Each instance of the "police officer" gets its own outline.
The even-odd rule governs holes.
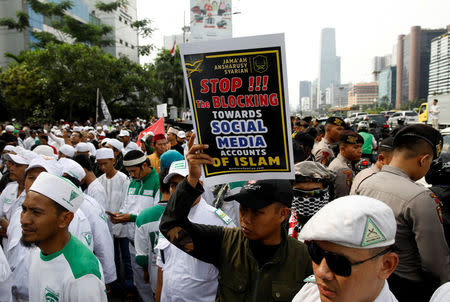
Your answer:
[[[319,143],[314,146],[312,153],[316,161],[321,163],[326,166],[328,166],[334,158],[334,153],[332,149],[333,144],[337,143],[339,139],[340,134],[345,128],[345,121],[338,117],[331,117],[327,119],[325,127],[325,135]]]
[[[393,145],[393,137],[388,137],[380,142],[380,145],[378,150],[377,161],[368,168],[361,171],[354,177],[350,191],[350,195],[356,194],[356,190],[363,181],[372,175],[379,172],[384,165],[388,165],[392,159]]]
[[[360,135],[353,131],[345,130],[340,134],[339,144],[340,152],[336,158],[330,163],[329,168],[332,171],[336,173],[334,189],[335,196],[336,198],[348,195],[355,175],[352,165],[352,161],[358,161],[361,157],[362,151],[361,151],[364,140]]]
[[[450,280],[449,249],[444,234],[440,212],[441,204],[437,196],[427,189],[414,183],[428,172],[434,156],[438,157],[442,144],[442,137],[438,131],[429,126],[422,124],[415,124],[403,128],[394,138],[393,145],[394,149],[391,163],[382,167],[381,171],[366,179],[356,191],[357,194],[372,197],[384,202],[392,208],[396,217],[397,225],[396,241],[395,246],[398,252],[400,260],[398,267],[390,279],[391,288],[399,301],[428,301],[431,295],[439,284]]]

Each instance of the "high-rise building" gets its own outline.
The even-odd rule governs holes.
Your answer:
[[[348,106],[352,106],[357,105],[357,106],[366,105],[372,105],[377,102],[378,98],[378,83],[374,82],[369,83],[360,83],[354,84],[352,88],[348,91]]]
[[[319,89],[318,88],[318,81],[316,78],[311,84],[311,106],[312,106],[311,110],[314,110],[318,109],[318,104],[319,104],[318,100],[318,96],[317,94]]]
[[[400,108],[403,103],[420,99],[426,99],[428,95],[429,67],[430,61],[430,51],[431,41],[435,38],[447,32],[447,29],[423,29],[419,26],[413,26],[409,35],[399,35],[397,45],[397,64],[396,108]]]
[[[450,28],[448,28],[449,32],[433,39],[431,43],[431,55],[429,73],[429,97],[432,98],[445,94],[446,95],[450,94]]]
[[[383,56],[377,56],[373,58],[372,63],[372,71],[373,79],[374,81],[378,81],[378,78],[381,71],[386,68],[386,67],[391,65],[391,60],[392,56],[390,55],[387,55]]]
[[[97,25],[104,24],[111,26],[113,31],[107,36],[114,41],[112,46],[103,48],[105,51],[117,57],[123,55],[128,57],[133,61],[138,62],[138,35],[136,30],[131,27],[131,23],[137,20],[136,0],[128,0],[126,5],[120,7],[114,12],[106,13],[99,10],[95,7],[97,0],[70,0],[73,5],[66,13],[81,23],[89,23]],[[56,29],[52,27],[52,22],[59,17],[47,17],[33,11],[26,0],[4,0],[0,2],[0,18],[8,18],[15,17],[17,11],[23,11],[29,15],[30,30],[26,30],[21,32],[3,27],[0,28],[0,66],[6,66],[10,60],[4,57],[3,53],[8,52],[16,55],[25,50],[29,50],[37,40],[32,34],[32,31],[45,31],[53,34],[62,41],[71,43],[72,39]],[[50,2],[61,2],[58,0],[50,0]]]
[[[379,85],[378,92],[378,105],[382,106],[383,104],[387,104],[389,108],[395,108],[396,90],[396,70],[397,70],[396,66],[388,66],[379,72],[379,77],[378,81]]]
[[[336,47],[335,28],[324,28],[321,32],[320,56],[318,86],[318,93],[317,91],[319,104],[325,104],[326,100],[326,89],[330,87],[333,83],[337,87],[340,83],[340,57],[336,56]]]
[[[302,98],[306,97],[310,99],[308,100],[311,101],[311,82],[309,81],[300,81],[299,86],[299,103],[300,107],[303,107],[302,100]],[[311,104],[309,105],[310,109],[307,110],[311,110]]]

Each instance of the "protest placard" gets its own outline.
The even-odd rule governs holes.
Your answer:
[[[290,132],[289,106],[287,92],[284,44],[284,34],[261,36],[185,44],[180,46],[180,50],[190,105],[193,115],[193,122],[199,143],[209,145],[208,154],[214,158],[214,165],[204,165],[203,170],[208,185],[242,180],[278,178],[279,179],[294,178],[292,148]]]

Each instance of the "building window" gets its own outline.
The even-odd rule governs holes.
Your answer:
[[[124,23],[127,24],[128,24],[127,20],[124,20]]]
[[[121,39],[119,40],[120,44],[123,44],[123,40]]]
[[[123,17],[119,16],[119,21],[122,21],[122,18]]]
[[[131,45],[131,49],[134,49],[134,45]]]
[[[90,14],[89,17],[89,23],[94,25],[99,26],[101,25],[101,20],[93,15],[94,14]]]
[[[128,42],[125,42],[125,46],[128,47]]]

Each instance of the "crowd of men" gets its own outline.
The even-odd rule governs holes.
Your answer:
[[[330,117],[322,124],[309,117],[292,119],[292,137],[296,179],[230,182],[210,187],[201,179],[201,165],[213,163],[207,145],[195,144],[195,131],[168,125],[163,133],[139,134],[156,120],[117,120],[108,125],[59,121],[53,124],[22,125],[15,120],[0,126],[0,238],[0,301],[323,301],[450,301],[450,219],[447,200],[450,196],[449,179],[445,174],[450,168],[439,159],[443,139],[438,130],[423,124],[403,125],[376,138],[364,124],[358,124],[356,131],[340,117]],[[365,157],[370,166],[362,170],[361,162]]]

